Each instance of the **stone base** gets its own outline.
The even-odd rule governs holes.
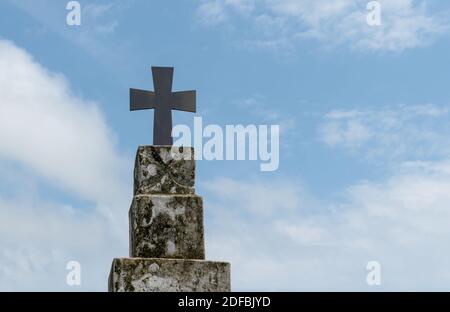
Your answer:
[[[109,279],[109,292],[228,292],[231,290],[230,281],[230,264],[223,262],[217,262],[198,260],[168,259],[153,258],[123,258],[119,259],[114,259]]]

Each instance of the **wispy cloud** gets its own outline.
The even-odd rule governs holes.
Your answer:
[[[328,196],[316,197],[297,181],[288,178],[279,181],[221,179],[210,181],[205,185],[209,215],[207,221],[209,256],[218,259],[227,259],[232,262],[235,284],[242,290],[364,291],[379,290],[391,291],[432,290],[450,290],[450,271],[446,265],[450,254],[440,247],[450,244],[450,233],[447,222],[450,217],[450,155],[449,147],[450,128],[447,121],[450,110],[447,106],[425,105],[399,106],[376,110],[337,110],[329,112],[320,128],[321,139],[331,147],[348,149],[359,157],[371,157],[382,160],[383,168],[387,173],[385,179],[354,181]],[[382,286],[370,288],[366,283],[368,261],[378,261],[382,267]]]
[[[119,53],[128,54],[125,48],[126,44],[116,45],[111,49],[111,42],[114,42],[115,38],[114,34],[120,26],[121,17],[133,2],[129,1],[125,2],[121,1],[95,1],[81,2],[81,25],[77,26],[67,26],[65,15],[70,12],[65,10],[65,4],[56,6],[54,1],[46,0],[35,1],[25,0],[7,0],[15,7],[25,12],[38,22],[38,25],[47,32],[53,32],[97,59],[99,63],[107,65],[108,68],[111,63],[121,64],[117,60]]]
[[[223,22],[227,19],[226,15],[224,11],[224,8],[222,3],[218,1],[208,1],[210,2],[205,2],[200,5],[197,9],[196,13],[198,20],[198,22],[204,25],[214,25],[219,24]]]
[[[119,26],[119,22],[116,16],[127,7],[123,3],[115,2],[109,3],[90,3],[84,6],[82,10],[84,24],[88,24],[88,32],[94,32],[98,34],[107,35],[113,34],[118,26]]]
[[[402,160],[403,159],[420,160],[438,157],[446,157],[450,152],[450,127],[447,121],[450,111],[450,107],[428,104],[411,106],[398,106],[390,109],[370,110],[357,110],[335,111],[330,112],[325,116],[322,124],[319,128],[320,139],[329,146],[335,148],[343,148],[362,157]]]
[[[428,10],[428,1],[400,0],[380,0],[381,10],[381,26],[369,26],[367,22],[367,0],[350,1],[344,0],[333,1],[321,0],[281,0],[239,1],[213,0],[201,2],[197,12],[197,17],[205,24],[213,25],[224,24],[230,24],[245,25],[247,38],[240,38],[248,44],[252,44],[261,47],[292,49],[298,44],[307,40],[313,40],[326,47],[339,46],[346,46],[353,50],[376,51],[398,51],[427,45],[440,35],[448,32],[449,27],[447,15]],[[236,3],[240,3],[244,10],[236,10]]]
[[[198,22],[206,26],[216,25],[228,22],[232,14],[237,14],[243,16],[247,16],[252,13],[255,8],[256,2],[255,0],[202,0],[197,9],[196,14],[197,19],[198,17]]]

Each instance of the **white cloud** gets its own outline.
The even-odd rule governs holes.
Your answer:
[[[112,223],[96,210],[88,212],[46,199],[39,198],[25,199],[23,195],[21,198],[6,199],[0,198],[0,244],[3,248],[0,252],[0,291],[76,291],[80,290],[89,291],[106,291],[107,279],[112,258],[126,255],[126,231],[116,231],[117,224]],[[73,260],[80,262],[82,271],[82,285],[78,287],[68,287],[65,281],[67,272],[66,264]],[[126,220],[126,212],[120,217]],[[110,243],[115,240],[115,244]]]
[[[410,106],[400,106],[388,109],[372,110],[360,110],[332,111],[327,114],[319,130],[321,140],[331,147],[337,148],[341,147],[369,158],[393,159],[398,160],[408,156],[413,158],[409,160],[421,160],[433,157],[446,157],[450,151],[450,142],[449,138],[450,128],[446,120],[450,112],[448,107],[426,104]]]
[[[225,4],[229,6],[233,9],[242,14],[250,13],[250,12],[254,10],[256,0],[225,0]]]
[[[105,3],[107,4],[97,3],[89,3],[82,7],[82,12],[83,24],[88,27],[88,32],[94,32],[98,34],[106,35],[113,34],[119,25],[119,22],[117,18],[118,13],[124,10],[127,5],[123,3],[115,2]]]
[[[226,15],[224,11],[224,5],[219,1],[208,1],[210,2],[205,2],[200,5],[197,10],[196,15],[200,23],[206,25],[214,25],[222,23],[226,20]]]
[[[357,50],[382,51],[402,51],[406,49],[427,45],[440,35],[448,31],[448,20],[439,13],[429,11],[427,7],[428,1],[402,0],[380,0],[382,22],[380,26],[368,26],[367,21],[368,10],[366,6],[369,1],[363,0],[352,1],[344,0],[331,1],[325,0],[263,0],[246,6],[246,15],[239,14],[248,24],[247,29],[251,29],[252,38],[242,38],[249,44],[286,50],[305,40],[314,40],[327,47],[339,45],[344,45]],[[220,6],[221,19],[214,19],[214,24],[227,23],[232,23],[236,12],[228,1],[217,1],[203,2],[200,8],[213,3],[218,9]],[[203,10],[199,9],[197,16],[207,16]]]
[[[126,212],[132,188],[126,183],[131,162],[117,153],[115,140],[101,113],[95,104],[74,95],[70,90],[68,83],[61,74],[52,73],[34,61],[28,53],[8,41],[0,40],[0,128],[0,167],[3,179],[7,179],[10,192],[3,190],[0,194],[0,242],[2,249],[0,256],[1,269],[0,290],[61,290],[65,286],[65,267],[68,260],[79,260],[86,273],[83,289],[105,290],[108,269],[113,256],[126,256]],[[82,207],[76,207],[50,199],[39,191],[43,184],[84,203]],[[111,247],[110,241],[117,242]]]
[[[234,290],[337,291],[359,291],[382,290],[390,291],[433,290],[450,290],[450,271],[447,265],[450,255],[445,248],[450,242],[450,231],[448,225],[450,214],[450,177],[449,172],[437,169],[432,173],[417,166],[410,167],[406,170],[395,173],[385,181],[356,183],[341,193],[338,200],[319,201],[305,197],[305,191],[300,188],[295,192],[291,186],[286,194],[286,185],[297,185],[296,181],[285,181],[283,185],[275,183],[268,185],[255,181],[218,181],[210,183],[207,199],[209,214],[207,221],[207,247],[208,257],[216,259],[226,259],[232,262]],[[372,288],[366,285],[366,266],[369,261],[380,261],[382,268],[382,287]],[[263,194],[270,194],[270,201],[260,200],[257,204],[259,209],[249,209],[245,198],[259,198]],[[285,210],[281,204],[289,202],[294,206]],[[223,202],[224,193],[228,200]],[[445,165],[448,171],[448,161]]]
[[[116,198],[111,198],[111,190],[120,190],[123,186],[121,179],[125,171],[125,161],[116,153],[114,145],[115,140],[96,105],[71,94],[68,84],[62,75],[51,73],[37,63],[23,50],[6,41],[0,41],[0,66],[2,70],[0,74],[0,156],[20,161],[50,181],[77,194],[88,200],[100,200],[104,202],[114,202]],[[119,192],[118,197],[122,196],[125,190]]]
[[[235,290],[336,291],[370,291],[374,290],[395,291],[413,291],[450,290],[449,252],[445,248],[450,242],[450,230],[447,223],[450,217],[450,160],[448,152],[450,128],[446,126],[449,112],[448,107],[429,105],[401,106],[389,109],[333,111],[328,113],[322,126],[322,139],[332,146],[349,148],[360,155],[370,154],[373,158],[383,160],[383,169],[388,172],[387,177],[378,181],[356,181],[329,196],[318,198],[311,194],[296,181],[226,180],[211,181],[204,186],[209,191],[205,199],[209,214],[206,220],[208,256],[215,259],[228,259],[232,263]],[[366,266],[369,261],[379,261],[382,268],[382,286],[378,288],[366,285]],[[390,160],[387,167],[386,158]]]
[[[247,15],[251,13],[255,7],[255,0],[203,0],[199,5],[196,11],[196,17],[199,23],[208,26],[217,25],[226,22],[231,14]]]

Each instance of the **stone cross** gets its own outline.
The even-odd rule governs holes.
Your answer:
[[[171,135],[172,129],[172,109],[177,110],[191,112],[196,112],[196,91],[192,91],[172,92],[173,75],[174,67],[152,67],[153,81],[155,91],[150,91],[135,89],[130,89],[130,110],[155,109],[154,118],[153,145],[173,145],[173,139]]]

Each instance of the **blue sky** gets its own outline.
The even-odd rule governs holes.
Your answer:
[[[0,2],[0,108],[0,234],[0,290],[104,290],[112,257],[127,256],[127,213],[131,199],[132,165],[137,145],[151,144],[153,112],[129,112],[129,88],[152,89],[150,66],[175,66],[174,90],[196,89],[198,113],[206,124],[281,124],[280,168],[274,172],[259,172],[259,161],[197,161],[197,193],[205,197],[207,258],[231,261],[234,290],[450,290],[449,254],[444,248],[450,241],[446,221],[450,219],[450,151],[449,32],[450,3],[428,0],[402,0],[380,1],[382,25],[374,28],[366,23],[366,0],[275,0],[122,1],[82,1],[82,25],[66,26],[66,0],[4,0]],[[65,283],[67,261],[79,260],[83,270],[81,287],[70,287]],[[380,261],[383,274],[382,286],[373,288],[366,285],[367,261]],[[176,112],[173,123],[193,125],[193,114]]]

